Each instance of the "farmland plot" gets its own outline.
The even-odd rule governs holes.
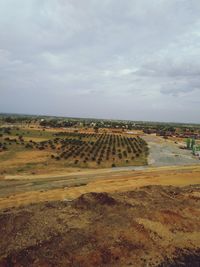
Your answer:
[[[107,134],[83,134],[76,133],[72,134],[67,134],[67,138],[57,138],[53,141],[56,142],[56,152],[58,153],[51,156],[57,160],[66,160],[69,165],[78,165],[82,167],[108,167],[136,165],[142,165],[146,164],[146,157],[148,153],[148,149],[147,145],[145,141],[139,137],[129,137],[121,135]]]
[[[56,169],[75,168],[102,168],[122,166],[132,166],[146,165],[147,163],[148,148],[146,142],[138,136],[133,137],[124,134],[100,133],[61,132],[51,132],[39,130],[25,131],[21,129],[1,130],[0,143],[0,159],[1,165],[0,172],[2,175],[5,171],[8,173],[30,172],[32,171],[37,172],[41,169],[47,169],[52,168]],[[22,154],[27,156],[22,158]]]

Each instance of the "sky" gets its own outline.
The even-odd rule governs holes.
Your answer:
[[[84,117],[154,121],[189,122],[200,122],[200,0],[70,0],[0,0],[0,112],[53,115],[76,117]]]

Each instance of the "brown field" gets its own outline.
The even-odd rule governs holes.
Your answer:
[[[192,163],[198,162],[189,151],[182,152],[174,142],[179,140],[170,139],[166,141],[159,137],[151,136],[143,136],[150,146],[151,157],[155,165],[134,168],[125,163],[126,158],[115,160],[118,166],[127,166],[116,168],[101,168],[111,166],[113,159],[107,165],[104,154],[102,158],[103,166],[85,165],[72,166],[69,159],[62,159],[56,160],[50,157],[51,150],[48,142],[55,139],[56,129],[42,129],[24,128],[18,132],[14,131],[6,137],[13,139],[18,138],[18,134],[23,135],[23,141],[6,141],[8,149],[0,152],[0,241],[0,267],[45,267],[49,266],[72,267],[91,267],[95,266],[120,267],[132,266],[137,267],[155,266],[159,267],[194,266],[200,266],[200,164],[184,166],[184,162],[190,159]],[[116,143],[118,135],[128,142],[128,138],[137,138],[138,133],[130,134],[109,131],[105,134],[93,134],[89,129],[82,133],[81,140],[64,128],[60,136],[67,139],[65,149],[76,151],[81,143],[85,149],[92,148],[90,141],[95,142],[101,136],[105,138],[112,135]],[[146,165],[147,156],[142,150],[132,163],[129,156],[130,165]],[[157,164],[167,164],[178,161],[175,155],[179,155],[180,166],[163,166],[159,168]],[[55,143],[55,155],[60,155],[62,142]],[[108,143],[100,140],[99,152],[105,144],[104,150],[107,151]],[[25,144],[34,142],[33,148],[26,148]],[[121,150],[126,146],[121,144],[116,148]],[[69,140],[73,140],[75,146],[71,145]],[[44,149],[39,148],[40,144],[44,145]]]
[[[37,202],[46,201],[70,199],[74,199],[85,193],[92,192],[107,192],[111,193],[116,192],[123,192],[136,189],[143,186],[154,185],[159,185],[166,186],[170,185],[182,187],[193,184],[200,184],[200,166],[188,166],[186,167],[168,167],[152,168],[140,171],[127,171],[115,172],[111,170],[106,170],[86,171],[74,173],[55,175],[55,177],[47,175],[35,175],[31,177],[21,176],[8,176],[0,181],[9,187],[5,196],[5,188],[4,190],[4,197],[0,191],[1,196],[0,200],[0,208],[16,207],[21,205],[25,205]],[[33,182],[37,183],[37,187],[35,189]],[[15,190],[13,194],[12,187],[15,186]],[[46,183],[49,186],[46,188]]]
[[[69,267],[73,266],[90,267],[96,266],[121,267],[130,266],[134,267],[153,266],[161,267],[168,266],[172,267],[179,266],[199,266],[200,254],[200,187],[196,185],[183,187],[163,186],[148,186],[136,188],[130,188],[124,192],[102,193],[88,193],[81,196],[72,201],[48,201],[13,209],[7,209],[0,213],[0,226],[1,230],[0,248],[0,267],[15,266],[22,266],[43,267],[50,266]]]

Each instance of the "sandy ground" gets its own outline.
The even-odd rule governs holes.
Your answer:
[[[123,192],[148,185],[169,185],[180,186],[180,187],[192,184],[200,184],[200,165],[196,166],[187,166],[161,167],[151,168],[139,171],[122,171],[118,172],[110,170],[99,171],[95,171],[84,173],[70,174],[63,176],[36,179],[20,180],[2,180],[0,183],[0,209],[19,206],[42,201],[57,200],[71,200],[85,193],[92,192]]]
[[[149,150],[149,155],[148,164],[152,166],[162,166],[181,165],[200,164],[200,160],[196,157],[192,155],[191,151],[186,150],[182,149],[179,148],[180,144],[180,143],[176,144],[171,140],[166,140],[160,137],[152,135],[145,135],[143,137],[148,144],[150,151]]]

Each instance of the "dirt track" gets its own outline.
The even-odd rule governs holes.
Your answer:
[[[91,192],[120,192],[130,190],[147,185],[165,185],[184,186],[192,184],[200,184],[200,165],[195,166],[169,167],[152,168],[139,171],[124,171],[119,172],[108,170],[102,170],[102,173],[98,171],[93,171],[74,175],[74,174],[63,175],[49,178],[45,177],[39,179],[11,180],[2,180],[0,183],[1,187],[0,188],[0,208],[12,207],[37,202],[51,200],[56,200],[73,199],[84,193]]]

